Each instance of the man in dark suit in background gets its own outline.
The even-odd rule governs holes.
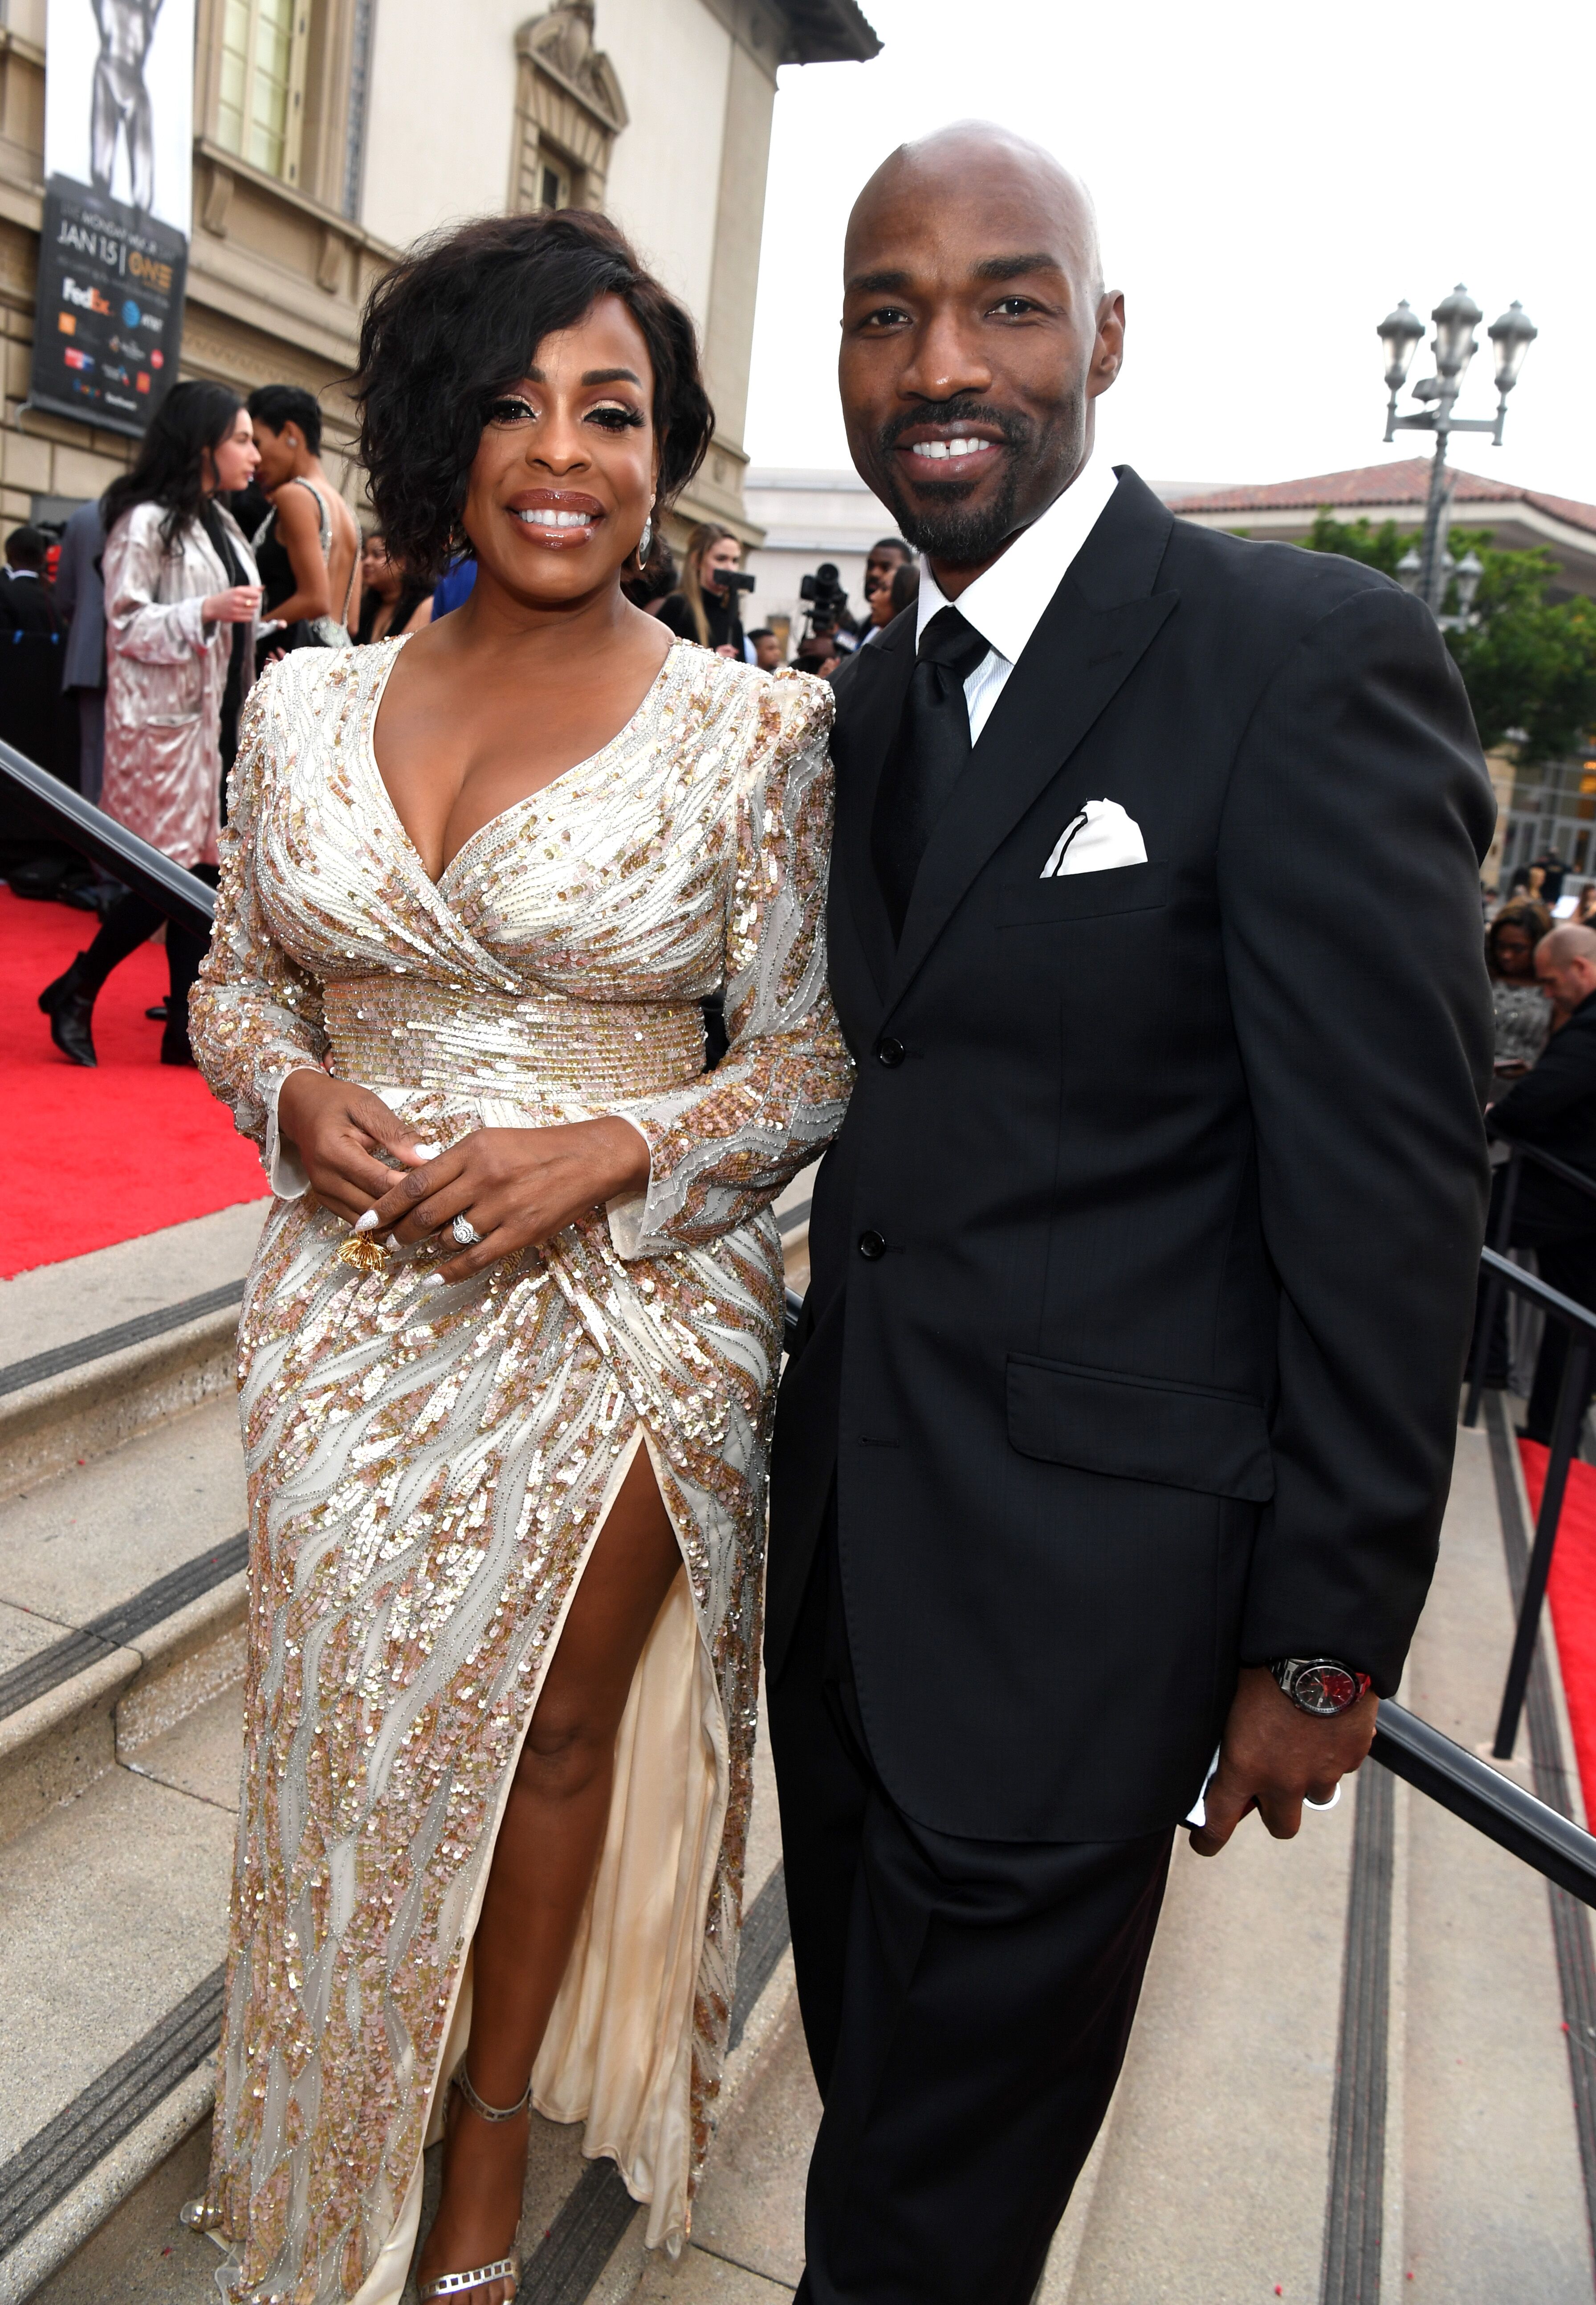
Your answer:
[[[805,2305],[1025,2305],[1117,2075],[1160,1901],[1173,1834],[1223,1746],[1194,1846],[1213,1853],[1252,1805],[1282,1837],[1363,1758],[1426,1595],[1447,1487],[1487,1187],[1480,1104],[1492,1055],[1476,884],[1494,804],[1459,677],[1423,606],[1361,566],[1177,523],[1135,475],[1093,462],[1093,404],[1120,368],[1125,305],[1103,288],[1090,204],[1049,157],[996,130],[966,124],[893,155],[860,197],[847,233],[841,385],[854,463],[925,557],[919,601],[838,674],[830,981],[860,1074],[813,1197],[811,1291],[778,1405],[766,1658],[800,1999],[825,2111],[810,2178]]]
[[[0,581],[0,736],[33,761],[70,781],[71,759],[62,741],[63,714],[60,706],[63,625],[44,573],[50,538],[40,529],[23,525],[5,537],[5,565]]]
[[[70,710],[76,714],[80,768],[79,790],[98,806],[103,780],[106,673],[104,595],[99,563],[106,539],[98,499],[81,505],[64,523],[55,585],[55,606],[68,627],[61,678]]]
[[[1561,1021],[1532,1069],[1489,1109],[1488,1124],[1491,1135],[1535,1146],[1596,1179],[1596,931],[1569,923],[1555,928],[1535,948],[1535,972]],[[1533,1248],[1541,1278],[1575,1301],[1596,1309],[1596,1199],[1531,1162],[1523,1164],[1514,1205],[1510,1245]],[[1548,1321],[1544,1330],[1524,1429],[1528,1437],[1549,1445],[1566,1351],[1566,1333],[1559,1323]],[[1506,1170],[1494,1181],[1490,1231],[1493,1239]]]

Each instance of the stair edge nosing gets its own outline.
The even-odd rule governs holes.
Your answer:
[[[0,2258],[0,2305],[22,2305],[111,2216],[212,2111],[215,2089],[215,2057],[213,2052],[174,2088]]]
[[[224,1309],[0,1398],[0,1460],[4,1460],[4,1490],[8,1493],[59,1467],[70,1452],[60,1445],[64,1428],[86,1424],[85,1453],[98,1454],[156,1420],[170,1406],[169,1391],[214,1362],[207,1391],[222,1390],[230,1374],[237,1332],[237,1313]]]
[[[57,1736],[75,1718],[90,1713],[109,1699],[114,1703],[140,1671],[143,1661],[135,1648],[107,1645],[103,1654],[12,1714],[0,1718],[0,1779],[22,1764],[30,1749]]]
[[[140,1656],[141,1669],[124,1694],[136,1694],[247,1616],[249,1570],[243,1567],[161,1619],[127,1644]]]
[[[152,1692],[172,1672],[233,1630],[247,1615],[247,1570],[241,1570],[158,1621],[132,1643],[107,1646],[104,1654],[13,1713],[0,1718],[0,1846],[9,1846],[64,1801],[76,1797],[116,1763],[121,1753],[134,1753],[174,1723],[163,1718],[142,1734],[126,1735],[116,1718],[127,1700]],[[16,1782],[55,1745],[70,1739],[78,1726],[98,1714],[106,1716],[106,1740],[102,1765],[72,1772],[73,1781],[64,1789],[44,1784],[32,1800]]]

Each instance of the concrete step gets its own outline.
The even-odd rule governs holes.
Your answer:
[[[0,1494],[14,1492],[89,1459],[231,1387],[238,1300],[265,1212],[259,1201],[0,1281]]]
[[[135,1761],[117,1764],[7,1846],[0,1873],[0,1943],[4,1944],[5,1992],[0,2005],[0,2301],[14,2305],[101,2223],[118,2198],[162,2159],[208,2110],[210,2077],[206,2066],[218,2018],[239,1772],[240,1692],[235,1686],[142,1747]]]
[[[0,1332],[13,1357],[0,1365],[0,2300],[24,2296],[208,2111],[236,1803],[245,1603],[244,1483],[232,1373],[237,1300],[263,1212],[259,1203],[0,1283]]]
[[[231,1391],[115,1449],[0,1501],[0,1844],[5,1843],[236,1679],[242,1671],[245,1495],[235,1398]]]

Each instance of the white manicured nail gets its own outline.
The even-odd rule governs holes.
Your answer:
[[[366,1233],[376,1229],[379,1221],[375,1207],[365,1212],[355,1222],[352,1229],[357,1233]]]
[[[447,1285],[442,1273],[434,1272],[423,1276],[421,1286],[428,1289],[437,1289]]]
[[[440,1145],[430,1144],[420,1144],[412,1148],[417,1158],[429,1161],[440,1156],[444,1148]]]

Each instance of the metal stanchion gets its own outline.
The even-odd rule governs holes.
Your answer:
[[[1535,1535],[1493,1750],[1497,1759],[1511,1759],[1540,1627],[1540,1620],[1568,1475],[1589,1392],[1591,1348],[1582,1334],[1570,1336]]]
[[[1493,1333],[1502,1306],[1506,1283],[1499,1272],[1488,1268],[1468,1373],[1468,1388],[1463,1422],[1470,1429],[1476,1425]],[[1507,1164],[1507,1173],[1490,1248],[1506,1257],[1509,1250],[1512,1223],[1523,1166],[1522,1154],[1515,1149]]]

